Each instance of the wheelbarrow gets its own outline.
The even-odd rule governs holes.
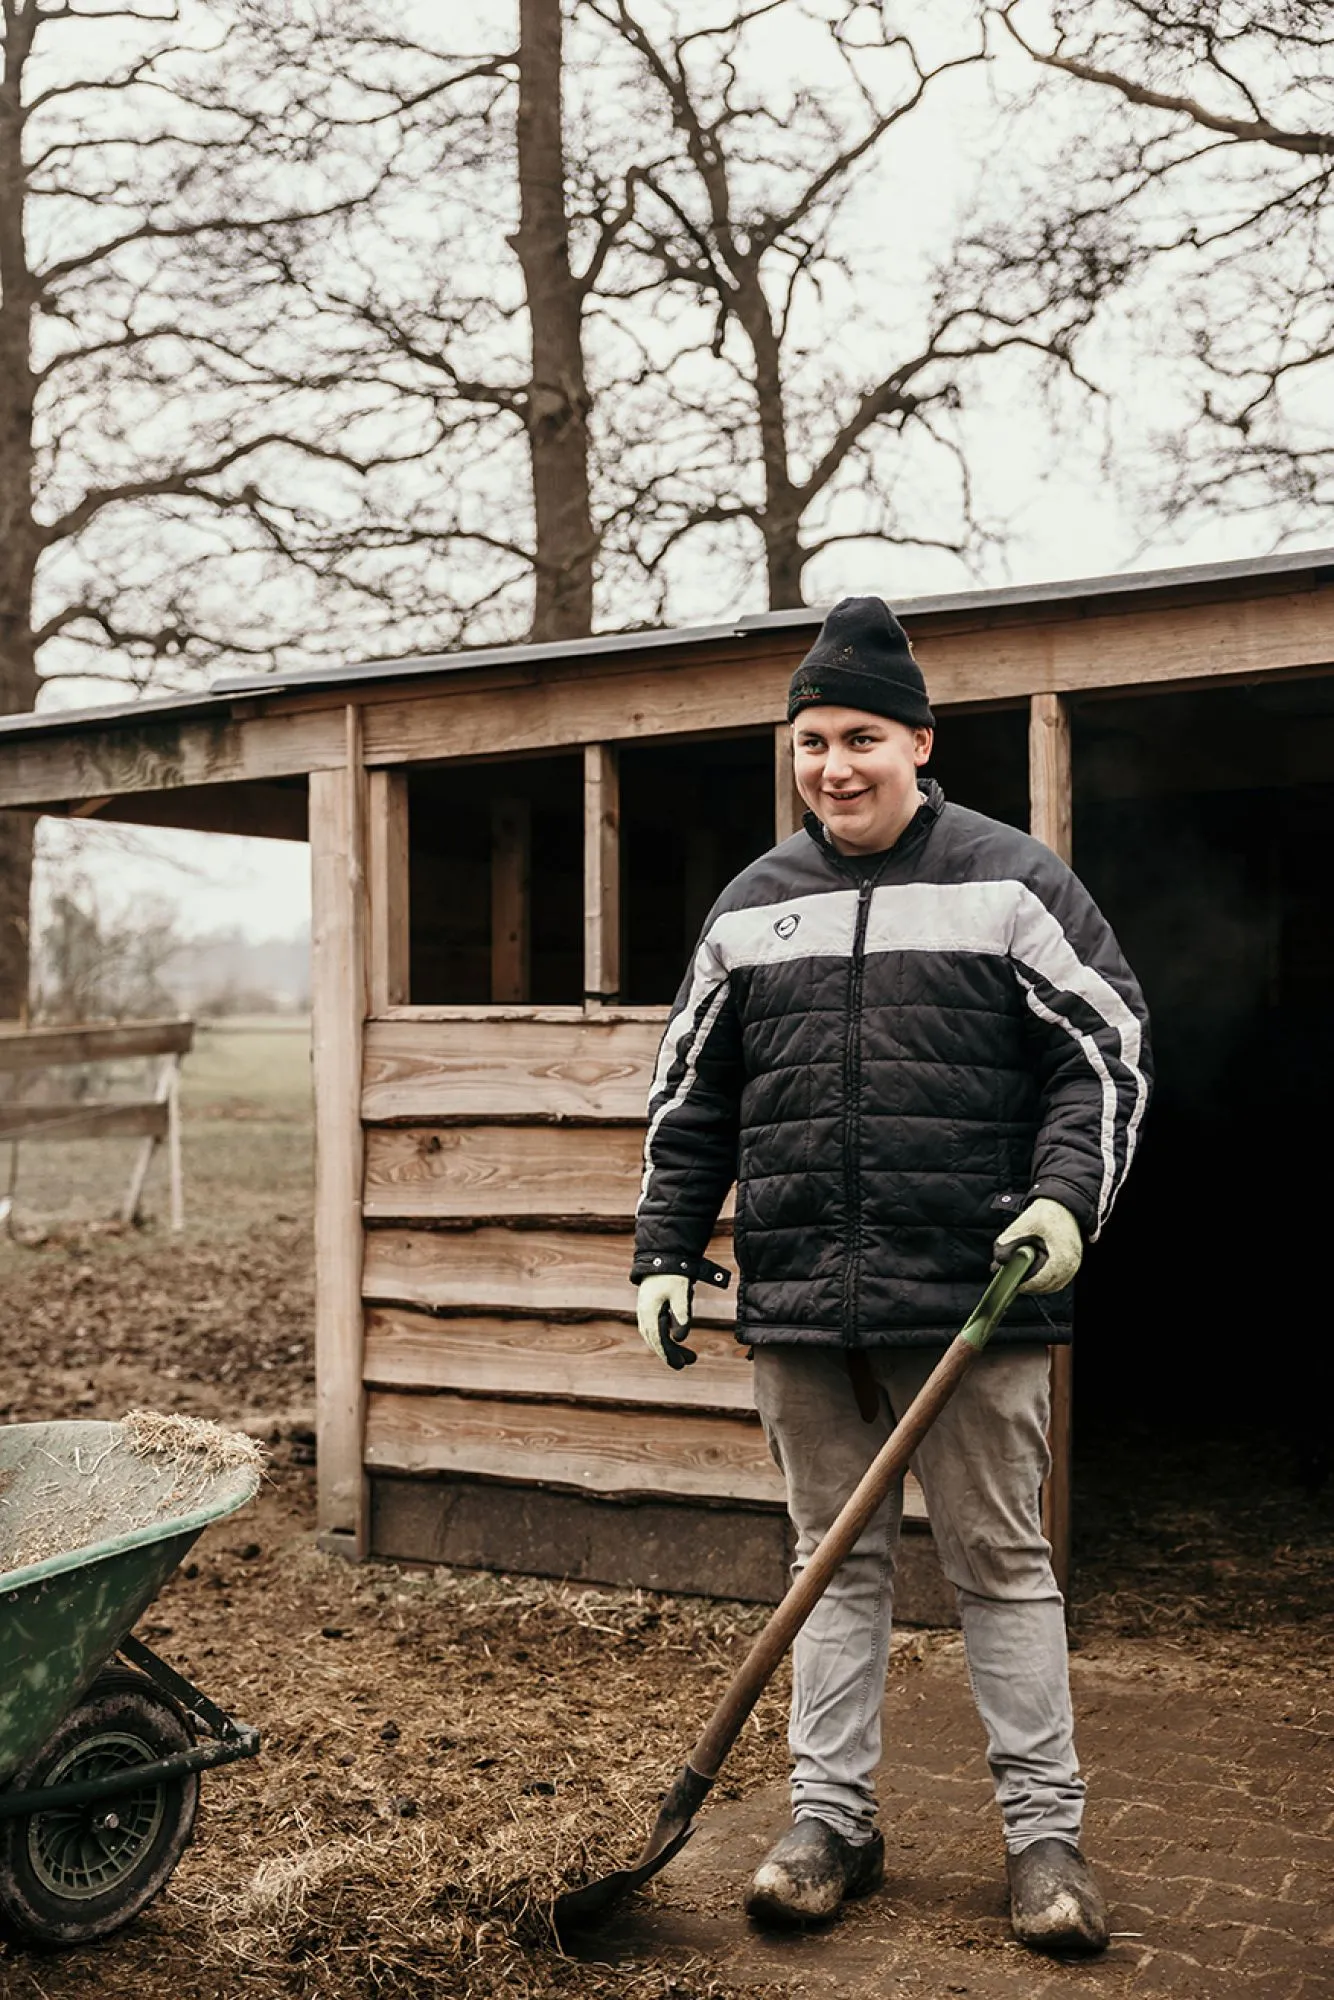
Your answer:
[[[202,1770],[256,1755],[260,1740],[133,1636],[132,1629],[206,1526],[231,1514],[255,1495],[259,1474],[253,1465],[187,1468],[179,1458],[155,1462],[127,1449],[121,1424],[68,1421],[0,1427],[0,1931],[16,1941],[49,1947],[101,1940],[129,1923],[166,1884],[192,1836]]]

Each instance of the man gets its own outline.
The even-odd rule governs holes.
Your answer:
[[[746,868],[717,901],[668,1023],[653,1085],[634,1269],[641,1332],[668,1366],[686,1365],[693,1280],[721,1276],[702,1257],[729,1186],[736,1179],[737,1338],[754,1346],[756,1406],[786,1483],[800,1569],[979,1295],[995,1262],[1030,1241],[1040,1258],[996,1339],[965,1380],[915,1457],[944,1571],[956,1587],[968,1662],[1004,1828],[1013,1928],[1023,1943],[1050,1952],[1100,1951],[1108,1939],[1103,1899],[1079,1848],[1084,1790],[1073,1746],[1063,1607],[1040,1526],[1039,1491],[1049,1466],[1046,1344],[1070,1340],[1070,1283],[1131,1165],[1150,1089],[1144,1001],[1107,924],[1068,867],[1028,835],[947,802],[935,782],[920,782],[935,730],[922,675],[900,624],[878,598],[840,602],[792,680],[788,710],[805,828]],[[790,1735],[793,1823],[758,1869],[747,1908],[769,1923],[818,1922],[884,1877],[875,1794],[901,1492],[873,1519],[796,1642]]]

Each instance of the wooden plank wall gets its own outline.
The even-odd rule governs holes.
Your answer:
[[[365,1129],[365,1460],[368,1471],[500,1480],[611,1498],[658,1499],[781,1510],[784,1491],[753,1410],[750,1364],[734,1338],[735,1292],[697,1291],[696,1368],[670,1373],[647,1352],[634,1325],[634,1294],[628,1278],[647,1096],[663,1014],[579,1014],[372,1019],[365,1028],[363,1110]],[[730,1208],[709,1254],[731,1268]],[[908,1511],[923,1513],[915,1490]]]

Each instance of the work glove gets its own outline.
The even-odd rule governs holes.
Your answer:
[[[1073,1281],[1082,1261],[1083,1241],[1080,1227],[1072,1212],[1051,1198],[1039,1197],[1028,1204],[996,1239],[994,1247],[997,1269],[1024,1243],[1034,1244],[1040,1254],[1030,1276],[1019,1286],[1019,1292],[1045,1294],[1062,1290]]]
[[[640,1333],[650,1350],[671,1369],[679,1370],[695,1363],[698,1355],[683,1344],[690,1331],[693,1283],[684,1274],[646,1277],[637,1287],[637,1320]]]

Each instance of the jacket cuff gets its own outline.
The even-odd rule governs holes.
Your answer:
[[[630,1274],[630,1282],[637,1284],[650,1277],[684,1275],[693,1282],[704,1282],[717,1289],[726,1289],[730,1284],[731,1273],[704,1257],[692,1258],[675,1253],[637,1253]]]
[[[1024,1207],[1040,1198],[1046,1198],[1057,1202],[1066,1208],[1076,1219],[1086,1240],[1090,1239],[1096,1222],[1095,1208],[1083,1191],[1056,1177],[1044,1176],[1034,1183],[1023,1198]]]

